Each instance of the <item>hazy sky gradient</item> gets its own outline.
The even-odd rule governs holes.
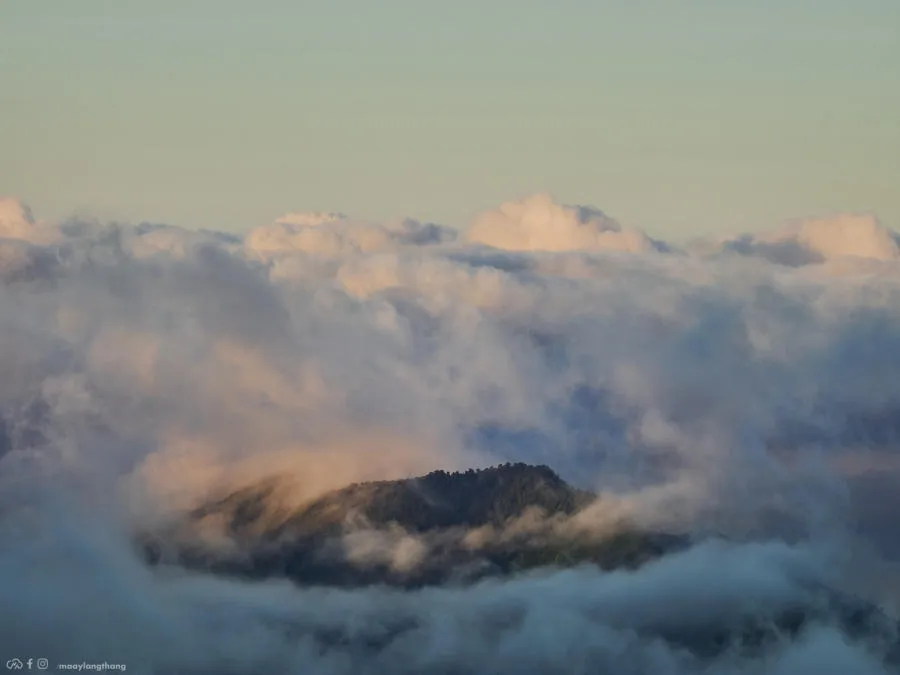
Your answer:
[[[275,0],[264,2],[225,0],[100,1],[1,0],[0,22],[0,191],[29,201],[39,217],[55,218],[77,210],[110,217],[242,230],[289,210],[339,210],[363,217],[382,218],[405,215],[463,226],[475,212],[529,192],[548,189],[563,201],[595,204],[628,225],[668,237],[769,227],[785,219],[842,210],[876,211],[889,226],[900,227],[900,8],[898,0],[607,0],[458,0],[438,3],[427,0]]]

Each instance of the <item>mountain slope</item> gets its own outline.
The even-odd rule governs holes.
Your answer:
[[[597,499],[593,494],[572,488],[547,467],[518,464],[461,473],[434,472],[419,478],[356,484],[327,494],[297,509],[280,508],[278,494],[284,486],[277,480],[264,481],[206,502],[170,530],[141,539],[147,559],[151,564],[171,564],[197,571],[256,579],[286,578],[305,586],[354,587],[380,585],[408,588],[469,584],[492,577],[507,577],[544,568],[594,565],[603,570],[634,569],[693,545],[685,537],[625,528],[599,537],[565,525]],[[849,640],[864,645],[892,668],[900,665],[900,624],[873,604],[811,581],[803,596],[794,604],[755,605],[752,601],[726,619],[715,611],[691,613],[687,607],[682,622],[647,625],[638,631],[698,658],[708,659],[731,653],[753,658],[831,626]],[[220,524],[229,546],[216,545],[196,535],[211,521]],[[312,636],[326,650],[348,641],[348,636],[330,633]],[[416,626],[413,622],[381,637],[388,644]]]
[[[594,502],[596,495],[571,487],[546,466],[509,464],[488,469],[458,473],[437,471],[419,478],[356,484],[331,492],[295,510],[284,510],[277,505],[278,481],[268,481],[245,488],[204,504],[190,513],[186,522],[148,548],[151,560],[249,577],[286,577],[302,584],[353,586],[381,583],[406,587],[472,580],[486,576],[510,574],[544,566],[568,566],[589,562],[607,569],[636,566],[685,544],[680,537],[627,529],[604,537],[576,536],[559,526]],[[219,523],[232,546],[229,552],[206,546],[189,536],[192,528],[211,521]]]

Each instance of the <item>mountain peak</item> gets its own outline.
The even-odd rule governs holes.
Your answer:
[[[570,486],[549,467],[507,463],[499,466],[455,472],[437,470],[416,478],[352,484],[328,493],[292,511],[283,510],[275,498],[280,488],[278,478],[260,482],[207,502],[190,513],[185,521],[145,550],[153,562],[176,562],[184,566],[252,577],[285,577],[303,584],[347,585],[384,584],[412,586],[512,573],[538,567],[590,563],[605,568],[637,566],[683,544],[680,537],[628,529],[598,536],[578,532],[563,525],[593,502],[597,496]],[[224,528],[219,539],[233,543],[227,552],[206,546],[198,534],[212,524]]]

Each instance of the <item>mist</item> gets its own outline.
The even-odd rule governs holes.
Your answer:
[[[136,673],[711,673],[887,673],[888,624],[862,637],[848,635],[832,607],[821,606],[816,624],[798,636],[778,634],[762,648],[703,654],[688,648],[681,636],[754,617],[768,627],[783,610],[816,604],[822,583],[866,596],[893,614],[899,594],[900,539],[894,520],[900,493],[900,239],[873,216],[844,214],[682,247],[652,239],[591,207],[565,205],[538,194],[480,214],[464,231],[411,218],[373,224],[338,213],[288,214],[241,237],[156,224],[106,223],[83,218],[47,223],[15,199],[0,200],[0,600],[0,655],[44,657],[52,662],[120,662]],[[283,580],[247,582],[172,567],[148,568],[133,547],[133,534],[177,517],[215,494],[277,477],[281,509],[349,484],[509,462],[547,463],[570,483],[602,495],[578,526],[596,531],[622,519],[696,536],[699,544],[633,571],[559,570],[453,588],[344,590],[294,586]],[[355,554],[364,558],[404,545],[411,565],[428,553],[400,533],[393,543],[355,539]]]

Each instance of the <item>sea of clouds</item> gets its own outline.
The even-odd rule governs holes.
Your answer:
[[[852,643],[828,622],[753,659],[735,651],[707,659],[665,640],[665,626],[720,623],[731,616],[790,605],[816,580],[857,586],[888,606],[900,596],[897,512],[900,504],[900,236],[869,215],[845,215],[799,222],[765,233],[675,245],[620,224],[594,207],[560,205],[547,195],[535,195],[481,214],[464,230],[410,219],[375,224],[336,213],[293,213],[241,236],[152,224],[127,225],[78,219],[44,223],[15,199],[0,202],[0,656],[127,663],[130,672],[170,674],[345,673],[879,674],[889,672],[869,646]],[[250,583],[146,568],[130,546],[131,534],[200,503],[213,491],[276,475],[290,478],[296,504],[351,482],[489,465],[509,460],[548,464],[574,485],[598,491],[647,526],[726,534],[738,543],[699,546],[631,574],[575,570],[460,589],[342,591],[293,587],[285,582]]]

